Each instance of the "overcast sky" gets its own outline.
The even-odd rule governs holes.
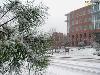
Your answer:
[[[49,11],[47,12],[51,15],[49,17],[48,15],[48,20],[47,20],[45,25],[41,28],[43,28],[43,31],[51,31],[49,30],[54,29],[58,32],[61,32],[66,34],[67,32],[67,26],[66,22],[64,22],[66,19],[65,13],[66,14],[74,10],[82,7],[85,6],[85,0],[38,0],[36,1],[41,2],[42,1],[45,5],[49,7]],[[2,1],[6,1],[4,0],[0,0],[0,4]],[[24,1],[26,0],[22,0],[20,1]]]
[[[66,14],[74,10],[82,7],[85,6],[85,0],[41,0],[44,1],[45,5],[46,5],[50,8],[49,11],[50,16],[47,17],[49,17],[47,23],[43,26],[45,27],[43,27],[45,31],[48,31],[53,28],[54,29],[56,29],[56,31],[61,32],[65,34],[67,33],[67,26],[66,22],[64,22],[66,19],[65,13]]]

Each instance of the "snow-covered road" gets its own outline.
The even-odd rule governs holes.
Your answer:
[[[50,65],[48,68],[46,75],[100,75],[100,74],[93,72],[85,71],[71,68],[69,68],[65,66],[65,68],[63,65],[63,67],[59,65]]]
[[[58,58],[53,57],[53,59],[51,59],[51,63],[47,70],[47,71],[46,75],[100,75],[100,63],[93,62],[81,61],[77,61],[79,60],[75,61],[71,59],[72,60],[70,60]]]

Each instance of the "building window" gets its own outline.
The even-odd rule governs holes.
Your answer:
[[[95,4],[93,8],[93,10],[94,12],[99,10],[99,4]]]
[[[74,46],[74,42],[72,42],[72,46]]]
[[[87,45],[87,41],[86,40],[84,41],[85,45]]]
[[[74,25],[74,20],[72,20],[72,25]]]
[[[76,41],[76,46],[78,46],[78,41]]]
[[[84,18],[84,22],[87,22],[87,18]]]
[[[100,29],[100,23],[96,23],[95,26],[96,29]]]
[[[84,30],[87,30],[87,26],[84,26]]]
[[[76,41],[78,38],[78,34],[76,34]]]
[[[80,30],[83,30],[83,26],[80,26]]]
[[[76,19],[75,24],[78,24],[78,20],[77,21]]]
[[[78,34],[76,34],[76,38],[78,38]]]
[[[74,35],[72,35],[72,40],[74,37]]]
[[[86,33],[84,33],[84,37],[86,37]]]
[[[72,28],[71,31],[74,32],[74,26],[70,27]]]
[[[82,38],[82,34],[80,34],[80,38]]]
[[[75,28],[76,31],[79,31],[79,27],[77,25]]]
[[[94,26],[93,25],[89,25],[89,30],[93,30],[94,28]]]
[[[91,38],[91,34],[89,34],[90,39]]]
[[[96,20],[100,20],[100,13],[99,13],[97,14],[96,15]]]
[[[88,22],[92,22],[92,18],[90,16],[88,19]]]
[[[78,40],[81,42],[81,39]]]

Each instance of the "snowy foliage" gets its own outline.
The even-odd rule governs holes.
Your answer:
[[[24,5],[20,2],[18,0],[14,0],[14,1],[9,0],[9,2],[4,5],[3,13],[1,17],[0,16],[0,20],[5,19],[7,15],[10,16],[8,15],[12,14],[8,20],[7,18],[5,23],[5,21],[0,24],[0,28],[2,29],[0,32],[0,73],[3,75],[9,75],[7,74],[14,75],[12,74],[21,75],[23,73],[22,71],[24,68],[28,70],[29,75],[30,75],[31,71],[34,71],[35,73],[35,74],[43,70],[47,67],[48,63],[49,59],[48,61],[47,51],[50,45],[49,41],[50,43],[49,37],[41,36],[42,35],[37,35],[36,30],[37,27],[44,23],[44,19],[46,18],[47,10],[45,6],[45,8],[42,6],[32,6],[28,4]],[[5,18],[3,18],[4,16]]]

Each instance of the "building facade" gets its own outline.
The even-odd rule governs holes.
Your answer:
[[[66,23],[67,21],[67,35],[69,46],[77,46],[81,43],[83,42],[85,45],[89,45],[95,41],[95,37],[96,37],[96,42],[97,41],[100,42],[100,37],[97,37],[98,36],[100,35],[100,6],[100,1],[96,2],[92,0],[92,2],[91,0],[92,4],[81,8],[73,11],[67,14],[66,13],[67,18]],[[99,35],[96,36],[94,34],[99,34]]]
[[[92,0],[93,4],[92,5],[92,15],[94,26],[94,32],[96,39],[95,37],[95,41],[99,43],[100,45],[100,0]]]
[[[69,42],[69,46],[77,46],[81,43],[84,42],[85,45],[90,45],[93,40],[92,31],[93,33],[94,27],[94,26],[92,18],[92,12],[91,5],[87,6],[86,6],[79,9],[73,11],[67,14],[66,13],[67,19],[67,37],[69,41],[67,42]]]
[[[66,36],[62,33],[58,32],[53,32],[52,37],[52,41],[53,39],[52,44],[53,49],[57,49],[62,47],[62,45],[63,47],[66,40],[65,37]]]

